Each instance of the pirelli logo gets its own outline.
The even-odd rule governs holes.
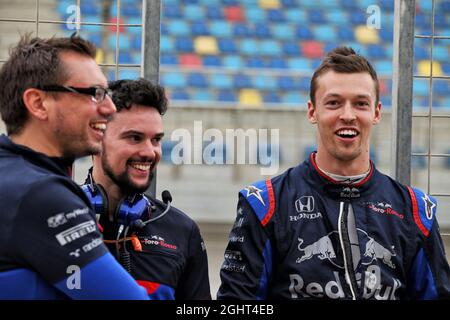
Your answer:
[[[63,246],[90,233],[94,232],[96,230],[96,226],[94,221],[88,221],[83,223],[82,223],[64,231],[56,235],[56,239],[57,239],[61,246]]]

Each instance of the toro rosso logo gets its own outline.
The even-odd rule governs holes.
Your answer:
[[[393,209],[391,204],[383,202],[377,202],[375,203],[371,202],[367,202],[366,204],[368,208],[372,210],[373,212],[382,214],[391,215],[395,216],[403,220],[404,216],[401,212],[400,213]]]
[[[304,241],[302,238],[298,238],[299,243],[297,248],[300,253],[301,251],[301,256],[296,259],[296,263],[302,263],[315,257],[321,260],[327,259],[334,265],[340,268],[344,268],[344,265],[336,261],[336,251],[333,245],[332,239],[335,238],[337,242],[338,234],[337,231],[333,231],[308,245],[303,245]],[[394,250],[394,246],[391,246],[390,250],[385,248],[372,237],[368,236],[366,232],[360,229],[357,229],[358,233],[363,235],[367,240],[364,247],[364,253],[359,259],[359,261],[353,261],[353,265],[356,267],[360,264],[367,265],[371,264],[375,260],[379,260],[394,270],[396,265],[392,261],[392,257],[397,256]]]

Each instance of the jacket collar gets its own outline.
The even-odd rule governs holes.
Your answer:
[[[70,157],[50,157],[42,153],[34,151],[34,150],[23,145],[17,144],[12,141],[8,136],[2,134],[0,137],[0,153],[3,150],[9,153],[26,158],[26,160],[40,167],[43,167],[53,172],[61,175],[65,175],[71,178],[72,176],[72,167],[74,162],[74,158]]]
[[[365,179],[355,184],[338,182],[327,175],[319,169],[315,160],[315,152],[313,152],[305,163],[309,168],[307,179],[314,184],[319,184],[323,185],[323,190],[335,198],[339,198],[343,200],[347,199],[350,200],[359,198],[371,190],[375,183],[376,177],[378,173],[372,161],[370,161],[370,169],[369,173]]]

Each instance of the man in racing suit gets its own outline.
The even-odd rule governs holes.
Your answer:
[[[99,152],[101,148],[101,141],[107,118],[115,112],[107,87],[107,81],[95,61],[95,46],[79,37],[42,39],[26,37],[22,38],[0,71],[0,109],[8,134],[0,137],[0,299],[148,299],[144,289],[136,284],[132,277],[120,266],[103,243],[88,199],[79,186],[71,180],[71,168],[75,158]]]
[[[109,120],[104,138],[102,153],[94,156],[94,165],[89,174],[83,189],[90,199],[99,217],[99,223],[103,230],[104,240],[110,250],[140,285],[145,287],[150,299],[177,299],[182,300],[211,299],[206,249],[198,227],[192,219],[178,209],[170,206],[170,193],[163,191],[164,203],[143,194],[150,184],[153,172],[162,157],[161,142],[163,134],[162,116],[168,108],[164,89],[144,79],[122,80],[110,82],[110,88],[113,93],[112,97],[118,112]]]
[[[381,118],[377,75],[369,62],[350,48],[337,48],[328,54],[312,77],[307,119],[318,126],[318,149],[303,163],[274,178],[258,182],[240,191],[236,221],[231,231],[221,271],[221,285],[218,292],[218,299],[429,299],[450,298],[450,273],[436,218],[436,200],[418,189],[405,186],[378,171],[369,158],[369,141],[372,128]]]

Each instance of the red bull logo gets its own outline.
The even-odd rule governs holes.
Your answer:
[[[350,188],[351,187],[344,187],[341,192],[340,195],[342,198],[359,198],[360,196],[360,194],[359,189],[358,189],[354,187]]]
[[[322,283],[316,282],[312,282],[306,283],[303,277],[298,274],[289,274],[290,281],[289,290],[292,299],[307,298],[319,298],[340,299],[351,298],[348,289],[346,294],[342,285],[341,278],[339,272],[335,271],[333,274],[333,279],[327,282]],[[380,279],[373,274],[380,276],[380,271],[378,266],[370,266],[372,270],[367,272],[372,273],[371,281],[375,281],[376,286],[368,286],[366,281],[365,283],[362,296],[363,299],[388,300],[396,300],[396,292],[402,285],[398,279],[394,278],[392,280],[392,284],[380,285]]]
[[[383,263],[387,265],[393,269],[395,269],[395,266],[392,261],[392,257],[396,256],[396,253],[394,251],[394,246],[391,247],[392,251],[392,252],[385,248],[377,242],[372,238],[369,238],[369,241],[366,243],[364,257],[369,257],[371,258],[371,262],[375,260],[380,259]]]
[[[333,231],[313,242],[306,245],[304,243],[304,239],[298,238],[299,242],[297,248],[301,254],[296,260],[296,264],[313,262],[314,258],[321,260],[327,259],[335,268],[333,272],[333,278],[327,281],[319,281],[315,278],[316,282],[310,281],[302,273],[289,275],[290,279],[289,291],[293,299],[304,298],[306,297],[340,299],[345,298],[350,298],[350,291],[345,280],[343,260],[341,257],[343,251],[339,245],[339,235],[337,231]],[[368,235],[364,230],[357,228],[358,237],[360,240],[359,249],[362,255],[355,255],[352,257],[356,281],[358,287],[362,288],[361,296],[365,299],[388,300],[396,300],[396,292],[402,285],[399,279],[389,275],[385,271],[381,272],[383,264],[392,269],[396,269],[394,258],[397,254],[394,250],[394,245],[389,250],[383,246],[373,238]],[[382,273],[385,278],[382,282]],[[363,239],[367,239],[366,243]]]
[[[308,260],[315,256],[317,256],[320,260],[336,258],[336,255],[331,241],[328,235],[321,238],[317,241],[313,243],[302,248],[300,247],[303,243],[303,239],[298,238],[299,243],[298,246],[298,251],[305,253],[300,257],[296,260],[296,263],[300,263],[306,260]]]
[[[296,263],[302,263],[315,257],[321,260],[327,259],[334,265],[342,269],[344,268],[343,261],[339,262],[336,254],[337,250],[341,250],[340,246],[336,245],[336,249],[333,245],[333,241],[338,244],[338,231],[332,231],[332,232],[305,246],[303,246],[304,241],[302,238],[298,238],[299,243],[297,247],[299,251],[303,254],[296,259]],[[396,255],[394,246],[391,246],[390,250],[384,247],[373,238],[369,236],[364,230],[358,228],[357,231],[364,238],[369,239],[362,248],[364,248],[361,259],[357,258],[357,260],[353,261],[355,268],[360,264],[364,265],[368,265],[372,264],[374,260],[378,260],[393,269],[395,269],[395,265],[393,259]]]

